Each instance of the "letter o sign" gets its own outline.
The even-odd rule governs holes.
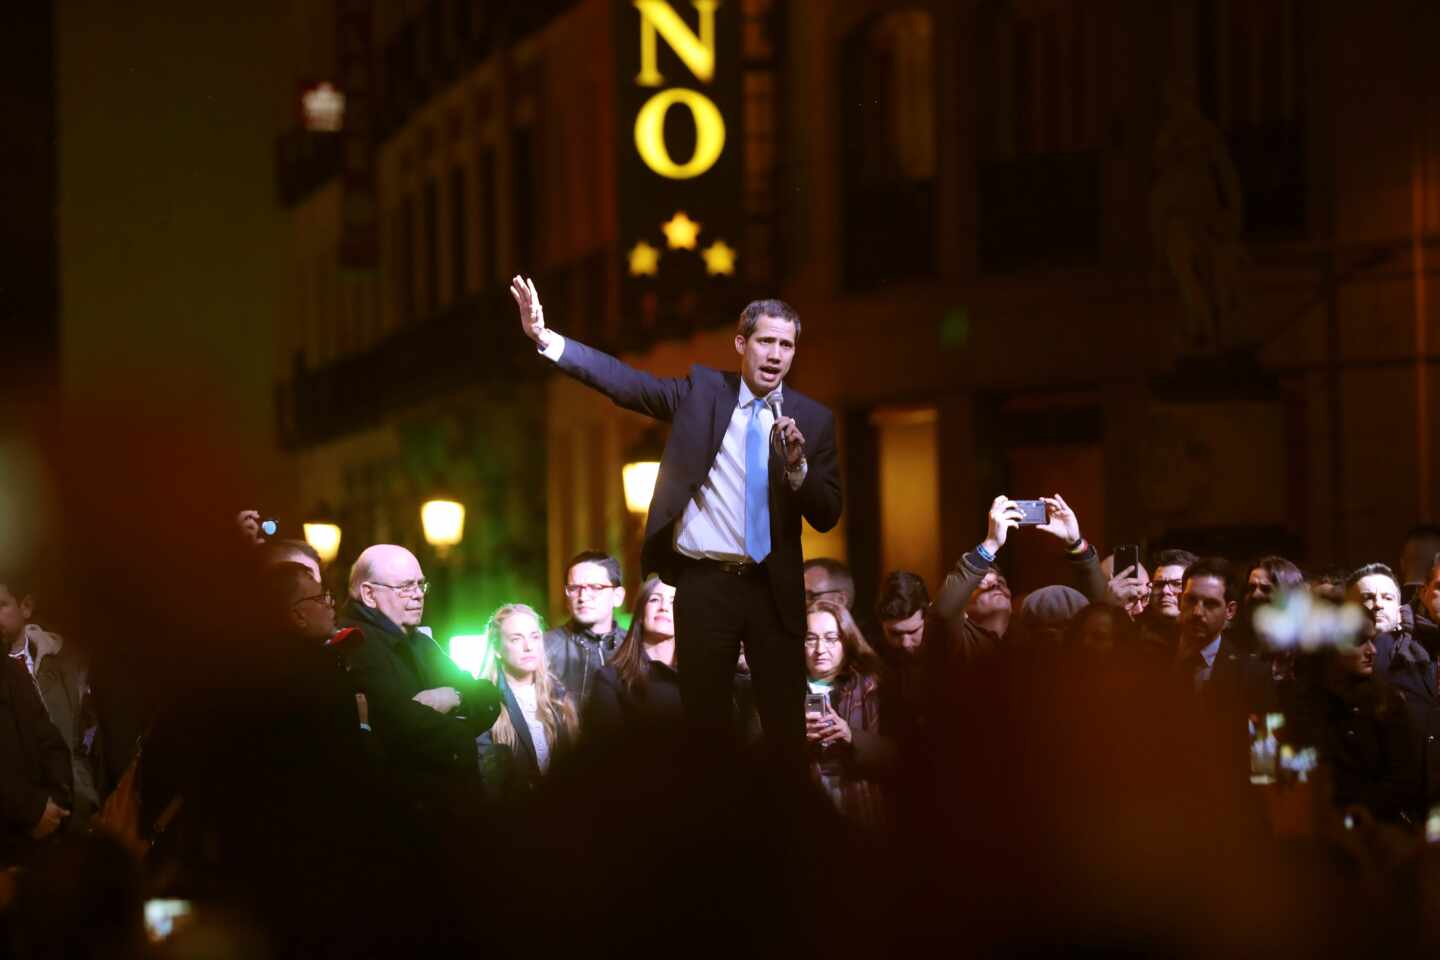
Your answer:
[[[688,179],[701,175],[713,166],[722,153],[725,142],[725,127],[722,115],[714,103],[700,92],[683,88],[672,88],[657,93],[645,103],[636,116],[634,135],[637,150],[649,168],[659,175],[673,179]],[[693,156],[685,164],[677,164],[671,157],[664,141],[664,119],[669,109],[678,104],[690,109],[696,130],[696,142]]]

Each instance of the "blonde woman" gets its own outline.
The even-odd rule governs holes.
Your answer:
[[[543,628],[539,614],[526,604],[509,604],[500,608],[492,618],[488,630],[491,649],[497,653],[494,679],[502,694],[502,710],[492,729],[479,738],[480,765],[488,794],[498,797],[515,796],[529,791],[548,771],[556,754],[565,752],[575,741],[579,726],[576,711],[561,683],[549,672],[544,651]]]

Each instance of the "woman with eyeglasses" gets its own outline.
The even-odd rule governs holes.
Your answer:
[[[891,823],[890,804],[882,781],[896,773],[898,758],[896,743],[882,732],[880,662],[861,634],[848,609],[830,600],[818,600],[808,606],[804,645],[810,695],[806,699],[806,732],[810,750],[812,775],[817,778],[842,814],[861,827],[879,831]]]
[[[512,798],[526,794],[548,773],[555,758],[573,745],[579,733],[578,715],[563,685],[550,673],[546,662],[541,617],[528,605],[516,603],[502,606],[492,618],[488,630],[491,649],[497,653],[494,679],[502,694],[501,713],[491,729],[477,739],[482,777],[488,794],[496,798]]]
[[[675,588],[656,577],[650,577],[640,588],[633,606],[631,623],[623,641],[607,665],[597,672],[593,693],[585,705],[585,725],[587,736],[598,738],[615,737],[627,732],[643,731],[650,734],[678,731],[684,722],[676,666],[673,608]]]

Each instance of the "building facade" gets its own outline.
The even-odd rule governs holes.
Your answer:
[[[847,503],[841,527],[824,537],[807,531],[807,553],[848,558],[865,597],[887,569],[912,568],[932,581],[981,536],[991,498],[1062,492],[1098,545],[1175,543],[1242,554],[1274,549],[1313,565],[1395,557],[1405,528],[1435,515],[1435,313],[1429,288],[1439,207],[1434,67],[1420,44],[1414,7],[1395,1],[1350,14],[1297,0],[970,0],[948,3],[656,0],[500,5],[452,1],[374,6],[339,2],[334,21],[370,25],[368,41],[344,40],[317,76],[362,76],[363,136],[290,134],[311,147],[281,149],[295,242],[294,306],[276,373],[280,430],[306,504],[336,513],[345,531],[342,558],[379,539],[419,544],[418,503],[442,488],[465,500],[472,516],[460,555],[450,560],[456,630],[507,598],[527,599],[559,614],[563,559],[595,545],[637,562],[640,518],[625,509],[622,466],[654,455],[661,429],[552,373],[521,335],[503,285],[513,273],[535,275],[551,325],[662,375],[681,375],[694,362],[733,368],[733,316],[750,297],[778,295],[797,306],[805,324],[791,380],[838,413]],[[1019,535],[1005,558],[1022,590],[1053,577],[1051,552]]]

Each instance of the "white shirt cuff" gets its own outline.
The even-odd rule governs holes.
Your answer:
[[[808,472],[808,462],[804,458],[796,468],[786,471],[786,477],[793,492],[797,491],[803,484]]]
[[[537,351],[553,362],[557,362],[563,353],[565,345],[565,341],[564,337],[553,331],[549,331],[549,343],[544,347],[540,349],[537,345]]]

